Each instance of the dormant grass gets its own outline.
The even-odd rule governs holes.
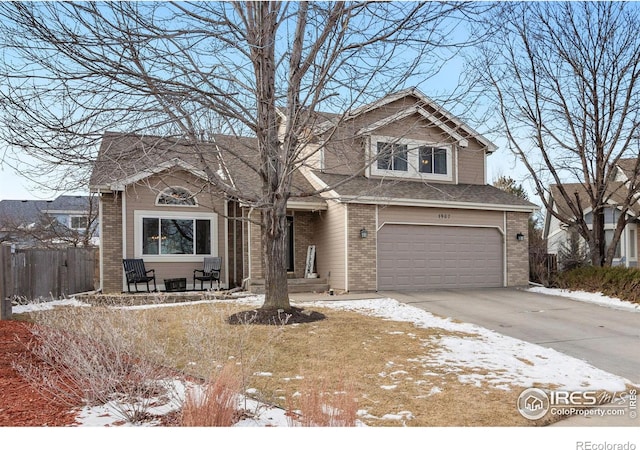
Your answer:
[[[281,326],[249,325],[228,325],[225,320],[230,315],[247,309],[246,305],[222,302],[140,310],[117,310],[93,307],[84,309],[74,308],[52,314],[48,312],[33,315],[32,320],[52,326],[59,320],[62,328],[94,340],[125,340],[127,345],[115,346],[123,352],[162,367],[168,367],[199,378],[215,386],[217,373],[227,375],[223,368],[233,366],[238,383],[235,387],[239,394],[250,393],[258,400],[290,410],[292,419],[303,425],[338,426],[351,426],[355,423],[354,412],[357,406],[358,420],[369,426],[534,426],[548,423],[544,419],[533,423],[521,417],[516,408],[517,397],[525,387],[502,385],[499,389],[490,382],[491,375],[476,369],[453,368],[448,365],[434,362],[441,338],[456,334],[446,330],[419,328],[410,323],[391,321],[351,312],[313,308],[327,316],[319,322]],[[476,383],[465,382],[463,376],[475,375]],[[188,406],[196,409],[209,407],[195,402]],[[344,411],[347,418],[336,417]]]

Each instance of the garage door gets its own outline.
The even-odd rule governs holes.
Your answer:
[[[498,287],[502,286],[503,266],[502,236],[496,228],[482,228],[406,225],[384,225],[378,233],[378,290],[423,290],[453,288]]]

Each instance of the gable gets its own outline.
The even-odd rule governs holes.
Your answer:
[[[336,116],[328,119],[320,124],[315,131],[320,134],[336,126],[343,127],[350,127],[355,135],[364,135],[376,132],[379,128],[397,123],[413,115],[419,116],[422,121],[421,126],[433,126],[437,127],[454,142],[463,147],[468,147],[468,140],[475,140],[479,146],[489,153],[494,152],[498,147],[454,115],[439,105],[416,88],[410,88],[387,96],[379,100],[356,109],[342,116]]]

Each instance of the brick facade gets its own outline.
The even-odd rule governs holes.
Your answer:
[[[506,232],[507,258],[507,286],[524,286],[528,284],[529,278],[528,226],[529,213],[507,212],[506,217],[507,221]],[[521,232],[524,236],[523,241],[518,241],[516,235]]]
[[[377,267],[376,262],[377,258],[376,235],[376,206],[372,205],[354,204],[348,204],[348,222],[347,229],[348,235],[347,239],[348,243],[348,290],[352,292],[357,291],[375,291],[377,288]],[[361,238],[360,231],[364,227],[368,233],[367,238]]]
[[[122,292],[123,284],[122,254],[123,250],[122,221],[122,197],[117,192],[109,194],[105,193],[101,194],[101,201],[102,215],[100,219],[101,231],[101,244],[100,248],[102,261],[102,287],[103,293],[108,294],[118,293]]]
[[[315,232],[313,225],[314,213],[306,211],[294,211],[293,216],[294,220],[293,224],[294,228],[294,276],[297,278],[303,278],[305,274],[305,269],[308,247],[311,245],[316,245],[315,238]]]

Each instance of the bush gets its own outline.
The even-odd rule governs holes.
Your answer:
[[[188,391],[185,400],[182,410],[181,426],[193,427],[229,427],[238,421],[240,410],[238,402],[240,395],[242,380],[239,373],[239,368],[233,364],[226,364],[219,373],[212,375],[208,382],[203,386],[197,386]]]
[[[574,290],[581,290],[589,292],[599,292],[605,295],[636,303],[640,303],[640,270],[635,268],[615,267],[582,267],[559,273],[556,283],[559,288]]]

